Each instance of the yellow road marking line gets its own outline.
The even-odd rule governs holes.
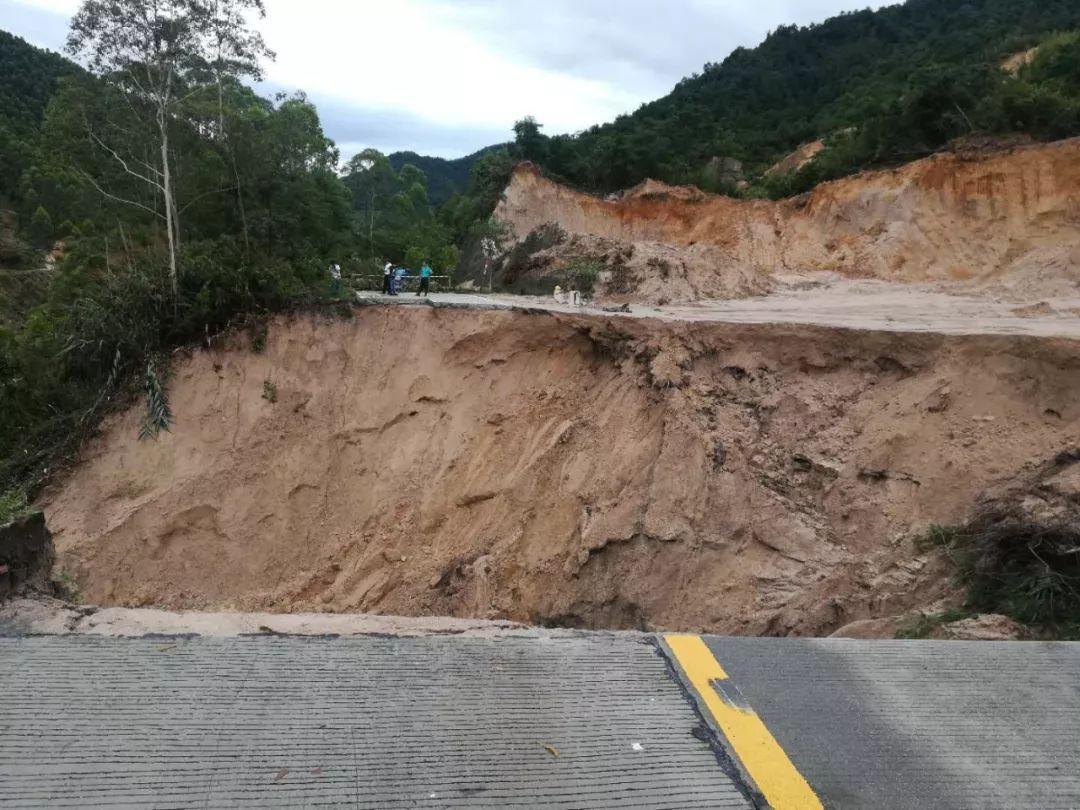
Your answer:
[[[666,635],[665,640],[689,681],[706,706],[746,770],[773,810],[821,810],[822,804],[813,790],[796,768],[757,714],[741,700],[734,689],[719,691],[713,683],[728,681],[728,676],[703,640],[697,635]]]

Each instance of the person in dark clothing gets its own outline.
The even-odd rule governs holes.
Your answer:
[[[419,287],[417,293],[418,297],[422,295],[427,296],[429,293],[430,278],[432,274],[432,270],[428,263],[425,260],[420,272],[420,276]]]
[[[383,286],[382,293],[386,295],[392,295],[393,293],[392,283],[393,279],[393,266],[391,262],[387,262],[384,267],[383,274]]]

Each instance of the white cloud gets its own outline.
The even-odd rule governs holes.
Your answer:
[[[278,51],[278,59],[266,74],[276,84],[298,87],[377,108],[405,110],[414,115],[441,124],[507,128],[525,114],[533,114],[557,131],[575,129],[612,116],[635,102],[632,93],[601,80],[576,77],[515,60],[512,55],[497,52],[439,9],[438,4],[412,0],[348,2],[344,0],[270,0],[263,29],[267,42]]]
[[[270,87],[305,90],[319,105],[329,134],[351,150],[362,144],[455,156],[509,137],[513,121],[533,114],[550,133],[571,132],[609,120],[667,92],[682,77],[699,70],[706,61],[720,62],[735,46],[753,46],[778,25],[819,21],[840,12],[883,3],[866,0],[664,0],[493,0],[266,0],[267,19],[258,24],[279,58],[265,70]],[[57,47],[80,0],[0,0],[0,24],[42,46]]]
[[[72,16],[80,4],[79,0],[9,0],[12,4],[27,6],[50,12]]]

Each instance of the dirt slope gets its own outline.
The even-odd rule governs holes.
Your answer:
[[[169,390],[177,424],[157,441],[137,441],[139,408],[113,418],[73,472],[43,498],[60,561],[89,601],[111,605],[291,611],[354,611],[508,619],[599,627],[657,627],[755,634],[827,634],[855,620],[898,614],[951,595],[943,562],[916,554],[909,535],[931,523],[963,518],[979,492],[1080,441],[1080,357],[1075,341],[848,332],[810,327],[695,324],[566,315],[369,307],[350,320],[299,319],[273,322],[264,354],[251,353],[245,340],[178,360]],[[277,402],[263,398],[265,380],[276,384]]]
[[[510,223],[518,238],[552,221],[571,233],[589,234],[626,243],[663,244],[689,252],[708,251],[704,261],[691,255],[662,280],[643,278],[637,299],[651,301],[665,288],[684,299],[709,296],[719,280],[754,273],[766,275],[831,271],[845,276],[904,282],[968,282],[1023,287],[1026,293],[1075,291],[1080,280],[1080,138],[993,152],[966,150],[939,154],[890,171],[869,172],[821,185],[806,195],[778,202],[734,199],[648,181],[616,198],[603,200],[562,187],[542,177],[535,168],[522,164],[515,172],[495,215]]]

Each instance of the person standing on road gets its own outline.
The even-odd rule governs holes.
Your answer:
[[[385,265],[383,271],[383,284],[382,293],[386,295],[393,295],[392,280],[393,267],[392,263],[388,261]]]
[[[418,297],[422,295],[427,296],[429,295],[429,290],[430,278],[432,274],[432,270],[427,261],[425,261],[422,266],[420,273],[420,280],[418,290],[416,295]]]
[[[331,294],[336,297],[336,296],[340,295],[342,284],[341,268],[335,261],[330,264],[329,270],[331,281]]]
[[[393,289],[392,295],[399,295],[402,288],[406,271],[404,267],[397,267],[394,272],[394,278],[392,287]]]

